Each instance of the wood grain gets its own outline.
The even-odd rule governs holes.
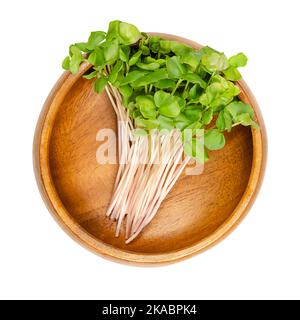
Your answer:
[[[261,130],[252,130],[246,127],[235,127],[230,134],[226,134],[227,145],[223,150],[212,152],[210,160],[205,166],[203,174],[196,176],[187,176],[183,174],[162,205],[157,215],[137,239],[127,246],[124,242],[124,230],[119,238],[114,238],[115,225],[104,215],[110,199],[117,169],[117,165],[99,165],[96,160],[96,151],[100,144],[95,137],[100,128],[111,128],[116,130],[116,118],[107,96],[94,93],[90,81],[80,78],[89,68],[85,63],[76,75],[65,72],[49,95],[42,110],[36,129],[33,152],[34,168],[39,188],[47,207],[60,224],[74,239],[97,254],[118,261],[150,265],[174,262],[198,253],[217,243],[239,223],[251,206],[261,185],[266,162],[266,135],[263,121],[258,105],[243,79],[238,83],[242,91],[241,99],[253,105]],[[199,48],[199,45],[189,40],[165,34],[160,34],[163,38],[179,40]]]

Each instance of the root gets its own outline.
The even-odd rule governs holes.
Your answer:
[[[134,127],[128,113],[122,103],[122,99],[119,92],[108,84],[106,91],[117,116],[118,124],[118,144],[119,166],[112,198],[106,213],[107,216],[117,221],[115,236],[119,236],[124,218],[126,217],[125,234],[127,244],[134,240],[151,221],[155,216],[161,204],[176,182],[190,159],[188,156],[183,160],[184,153],[181,138],[181,133],[177,130],[173,130],[167,134],[162,134],[158,130],[148,136],[140,136],[134,137],[133,132]]]

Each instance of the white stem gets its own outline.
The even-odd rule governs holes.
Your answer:
[[[111,102],[116,114],[118,123],[118,148],[119,166],[112,198],[106,214],[112,219],[116,219],[117,223],[115,235],[118,237],[120,233],[123,219],[127,216],[125,234],[126,232],[126,243],[129,243],[136,238],[155,216],[162,202],[178,179],[181,173],[188,162],[189,158],[180,163],[183,155],[183,151],[180,132],[173,130],[169,135],[162,135],[157,131],[148,137],[137,137],[133,140],[133,131],[134,127],[128,112],[123,105],[121,96],[119,91],[109,84],[106,88],[107,94]]]

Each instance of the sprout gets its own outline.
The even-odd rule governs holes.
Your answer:
[[[119,166],[112,198],[106,215],[116,221],[116,236],[120,235],[122,224],[126,216],[125,231],[126,243],[131,243],[155,216],[161,204],[168,194],[192,157],[202,164],[208,160],[208,150],[217,150],[225,147],[224,131],[230,132],[233,126],[240,125],[257,127],[254,112],[251,106],[240,101],[238,97],[240,91],[234,82],[240,79],[241,75],[237,68],[247,65],[247,58],[242,52],[228,59],[225,55],[209,47],[195,49],[177,41],[171,41],[141,33],[134,25],[116,20],[110,23],[107,33],[100,31],[91,32],[87,42],[82,42],[71,45],[68,56],[63,60],[62,68],[76,74],[82,62],[87,62],[91,64],[90,72],[83,77],[93,82],[94,90],[100,94],[105,90],[117,115],[118,125],[118,138]],[[201,129],[203,134],[198,134]]]

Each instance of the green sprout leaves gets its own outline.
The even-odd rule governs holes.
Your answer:
[[[189,105],[184,108],[184,112],[183,112],[187,119],[188,119],[193,122],[199,121],[202,115],[201,105]]]
[[[216,121],[216,125],[219,130],[222,131],[226,131],[230,132],[232,127],[232,119],[231,115],[228,110],[225,109],[221,111],[220,112]]]
[[[111,22],[110,21],[109,28],[107,34],[107,40],[110,41],[114,40],[118,40],[119,43],[125,45],[130,45],[136,43],[141,37],[141,33],[134,25],[116,20]]]
[[[96,67],[104,67],[105,63],[104,52],[105,51],[101,48],[96,47],[89,55],[88,60],[88,62]]]
[[[95,80],[94,84],[94,88],[95,92],[100,93],[102,93],[105,88],[106,85],[108,81],[108,78],[106,77],[102,77]]]
[[[75,45],[71,45],[69,49],[70,54],[69,61],[69,63],[66,57],[65,60],[64,58],[63,65],[64,69],[68,68],[71,72],[71,73],[75,74],[78,72],[79,68],[80,65],[83,59],[81,52],[81,50]]]
[[[128,23],[122,22],[120,22],[119,27],[119,36],[121,40],[121,43],[125,45],[128,45],[136,43],[141,37],[141,34],[139,30],[133,25]]]
[[[103,49],[103,53],[105,60],[106,64],[110,65],[112,64],[118,59],[119,53],[118,41],[117,40],[113,40],[113,41],[104,43],[101,48]]]
[[[206,162],[209,158],[206,147],[205,147],[204,143],[203,134],[203,130],[196,129],[196,137],[194,136],[192,131],[190,130],[185,130],[183,136],[183,147],[186,154],[196,159],[198,162],[202,164]]]
[[[120,59],[114,66],[111,71],[109,77],[109,79],[110,83],[114,84],[116,81],[119,74],[123,68],[123,63]]]
[[[211,129],[207,131],[204,136],[204,141],[205,147],[209,150],[218,150],[223,148],[225,144],[225,138],[223,133],[216,129]]]
[[[137,67],[143,70],[155,70],[160,68],[160,64],[156,62],[148,63],[149,64],[145,63],[139,62],[137,63]]]
[[[178,116],[180,112],[181,108],[180,107],[180,99],[177,97],[173,96],[170,94],[160,90],[155,93],[154,98],[155,103],[158,108],[161,115],[171,118],[174,118]]]
[[[78,72],[82,62],[90,63],[91,69],[82,77],[93,82],[94,89],[98,93],[102,93],[106,85],[114,86],[121,94],[124,106],[128,111],[136,129],[135,135],[144,135],[149,133],[151,129],[166,130],[179,129],[184,137],[185,129],[190,129],[191,134],[189,142],[184,142],[184,149],[187,154],[195,158],[201,163],[209,158],[206,150],[218,150],[224,147],[225,143],[224,132],[229,132],[237,125],[258,127],[255,121],[255,115],[252,106],[239,101],[240,88],[234,83],[242,77],[238,68],[247,65],[247,58],[242,52],[228,58],[224,54],[206,46],[198,50],[179,42],[163,39],[158,36],[150,36],[141,32],[134,25],[118,20],[110,22],[108,32],[98,31],[93,31],[86,42],[81,42],[70,45],[69,54],[62,62],[62,67],[74,74]],[[201,138],[197,133],[199,129],[203,131]]]
[[[202,58],[201,61],[205,68],[211,73],[224,70],[228,68],[229,64],[229,63],[225,55],[220,53],[214,52],[213,52],[209,54],[205,54]]]
[[[168,73],[170,79],[174,78],[176,79],[180,79],[183,74],[185,73],[185,69],[183,65],[180,61],[180,58],[176,56],[173,56],[166,61],[166,65]]]
[[[66,70],[69,70],[70,66],[70,57],[69,56],[65,57],[65,58],[62,63],[62,68]]]
[[[252,117],[254,114],[254,112],[251,106],[240,101],[235,101],[237,102],[230,103],[226,108],[232,116],[234,118],[243,113],[249,113]]]
[[[237,68],[245,66],[247,63],[247,57],[242,53],[238,53],[238,54],[231,57],[230,57],[228,61],[230,66],[227,69],[223,70],[223,72],[227,80],[236,81],[240,79],[241,77],[241,75]]]
[[[88,41],[85,46],[85,48],[89,50],[93,50],[98,46],[102,43],[101,42],[105,39],[105,32],[101,31],[100,31],[91,32],[91,33],[89,37]],[[82,47],[80,48],[84,50],[84,47]]]
[[[238,54],[233,56],[229,58],[229,64],[232,66],[237,68],[238,67],[242,67],[246,65],[247,64],[247,60],[248,60],[246,56],[242,53],[238,53]]]
[[[129,66],[133,66],[134,65],[138,62],[140,57],[142,53],[142,52],[143,51],[139,50],[133,54],[129,61]]]
[[[154,98],[150,95],[146,95],[148,96],[137,96],[136,99],[136,103],[140,111],[144,118],[149,119],[156,119],[157,111],[156,112],[156,107],[154,102]]]
[[[235,125],[240,124],[246,126],[247,126],[251,125],[257,128],[258,126],[254,119],[254,111],[250,104],[246,104],[240,101],[235,101],[226,106],[227,107],[223,110],[231,114],[234,124]]]
[[[241,77],[241,75],[237,68],[231,66],[222,72],[224,73],[224,74],[227,80],[236,81],[240,79]]]

